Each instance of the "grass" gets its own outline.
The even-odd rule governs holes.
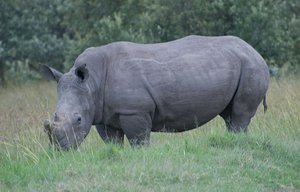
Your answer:
[[[132,149],[127,142],[124,147],[113,145],[105,145],[97,134],[94,128],[77,151],[59,152],[48,148],[47,137],[42,128],[42,123],[44,119],[49,117],[55,106],[55,83],[43,83],[0,89],[0,191],[300,191],[300,81],[296,78],[286,78],[278,80],[272,79],[268,95],[268,112],[264,114],[261,106],[252,121],[248,134],[233,134],[226,132],[222,118],[217,118],[198,129],[184,133],[168,134],[155,133],[151,135],[151,146],[138,149]]]

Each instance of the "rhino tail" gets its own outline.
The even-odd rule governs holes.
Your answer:
[[[267,111],[267,107],[266,94],[263,99],[264,113],[268,112]]]

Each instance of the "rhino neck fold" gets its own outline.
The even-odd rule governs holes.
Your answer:
[[[94,82],[100,81],[100,83],[93,83],[95,88],[94,87],[93,97],[95,105],[95,111],[92,125],[100,124],[102,123],[105,117],[104,116],[104,110],[105,100],[104,102],[105,94],[105,87],[107,76],[107,67],[105,64],[105,62],[101,63],[103,64],[98,64],[96,69],[95,70],[95,74],[101,74],[100,78],[98,79],[96,79],[97,75],[96,75],[92,77]]]

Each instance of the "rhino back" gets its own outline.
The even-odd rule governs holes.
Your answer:
[[[114,62],[122,60],[126,60],[136,58],[153,59],[162,62],[167,62],[172,59],[179,56],[186,54],[196,53],[209,51],[209,49],[219,47],[229,47],[239,49],[241,48],[240,44],[245,44],[245,42],[237,37],[231,36],[210,37],[202,36],[191,35],[180,39],[168,42],[161,43],[147,44],[141,44],[129,42],[116,42],[100,47],[104,49],[109,50],[109,55],[110,59]]]
[[[107,115],[112,116],[116,114],[129,113],[151,113],[153,120],[153,131],[182,131],[194,128],[205,123],[213,118],[224,110],[231,100],[237,88],[241,71],[243,49],[250,49],[242,41],[236,38],[228,37],[215,38],[197,37],[194,36],[167,43],[144,45],[128,43],[124,43],[111,45],[114,55],[108,71],[108,78],[106,84],[106,99],[107,107],[111,110],[107,110]]]

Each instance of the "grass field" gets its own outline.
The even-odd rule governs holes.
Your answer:
[[[4,89],[0,89],[0,191],[252,191],[300,191],[300,78],[286,78],[278,80],[272,79],[267,99],[269,108],[267,113],[263,115],[263,109],[261,105],[249,128],[249,134],[233,134],[227,133],[221,118],[217,118],[198,129],[184,133],[170,134],[155,133],[151,135],[151,146],[144,148],[132,149],[127,142],[123,148],[113,145],[105,145],[99,137],[94,128],[77,151],[59,152],[48,148],[47,138],[42,128],[43,120],[49,117],[55,108],[56,88],[54,83],[42,83]]]

